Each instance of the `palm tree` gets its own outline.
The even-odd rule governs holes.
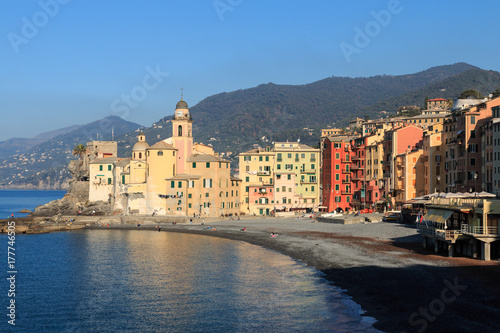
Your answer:
[[[78,146],[77,144],[73,150],[73,155],[78,155],[80,160],[85,153],[86,151],[86,146],[82,144],[78,144]]]

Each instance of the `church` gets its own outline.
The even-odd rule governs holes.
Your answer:
[[[96,159],[89,163],[89,201],[109,200],[113,212],[125,214],[156,215],[199,216],[213,217],[238,215],[240,211],[240,196],[239,189],[241,180],[231,176],[230,161],[222,158],[210,147],[203,144],[193,142],[193,122],[187,103],[181,98],[176,107],[172,121],[172,137],[158,142],[150,146],[144,133],[139,133],[130,158],[109,157]]]

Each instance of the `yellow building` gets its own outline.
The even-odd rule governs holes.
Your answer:
[[[131,159],[114,159],[114,163],[110,161],[111,168],[100,178],[111,179],[110,183],[106,180],[99,180],[106,183],[106,190],[101,184],[98,192],[94,189],[92,199],[111,198],[113,211],[129,214],[196,216],[205,216],[209,217],[235,215],[239,214],[240,207],[239,188],[240,180],[231,176],[230,171],[230,162],[218,156],[211,147],[200,144],[193,144],[192,129],[192,120],[187,103],[181,99],[177,104],[172,123],[172,137],[158,142],[150,146],[147,142],[144,132],[138,133],[138,140],[133,147]],[[92,164],[94,177],[99,177],[98,172],[103,173],[97,161]],[[103,165],[103,170],[109,167]]]
[[[274,172],[275,152],[268,147],[265,149],[259,148],[250,150],[239,155],[239,168],[240,172],[239,177],[242,181],[240,190],[241,194],[241,208],[243,213],[255,215],[268,215],[274,208],[275,200],[273,195],[274,185]]]
[[[272,149],[254,149],[240,154],[239,159],[240,178],[242,179],[241,187],[242,199],[242,211],[248,214],[267,215],[274,211],[294,211],[317,210],[320,204],[320,150],[295,142],[277,142]]]

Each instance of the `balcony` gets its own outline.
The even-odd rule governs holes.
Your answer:
[[[460,230],[443,230],[428,226],[424,224],[417,224],[417,232],[422,235],[425,236],[435,237],[435,238],[447,241],[453,241],[455,240],[463,234]]]
[[[343,169],[342,172],[344,174],[350,174],[351,172],[351,170],[349,170]]]
[[[303,169],[301,167],[300,172],[301,173],[316,173],[316,169],[307,169],[309,168]]]
[[[271,174],[271,172],[269,171],[258,171],[257,174],[259,176],[270,176]]]
[[[352,195],[352,191],[351,189],[345,190],[346,189],[342,190],[341,189],[341,194],[344,195]]]
[[[347,179],[343,179],[342,182],[344,184],[350,184],[351,183],[350,179],[345,180]]]
[[[316,179],[311,179],[309,180],[305,179],[301,179],[300,182],[300,184],[316,184],[318,183]]]
[[[471,235],[475,236],[486,235],[492,235],[497,236],[499,235],[498,231],[498,227],[492,227],[474,226],[470,226],[466,224],[461,225],[461,230],[463,234]]]

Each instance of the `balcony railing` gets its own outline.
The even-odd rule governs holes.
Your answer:
[[[269,171],[258,171],[257,174],[259,176],[270,176],[271,172]]]
[[[316,173],[316,170],[314,169],[307,169],[309,168],[303,169],[301,167],[300,172],[303,173]]]
[[[351,170],[342,169],[342,173],[344,174],[348,174],[351,173]]]
[[[462,231],[458,230],[443,230],[428,226],[424,224],[417,224],[417,231],[422,235],[428,236],[432,236],[445,240],[452,240],[456,238],[462,234]]]
[[[317,182],[317,180],[315,179],[309,180],[305,179],[301,179],[300,182],[302,184],[316,184]]]
[[[479,226],[471,226],[466,224],[462,224],[461,229],[462,233],[466,234],[475,235],[498,235],[498,227],[493,227],[487,226],[488,227]]]

